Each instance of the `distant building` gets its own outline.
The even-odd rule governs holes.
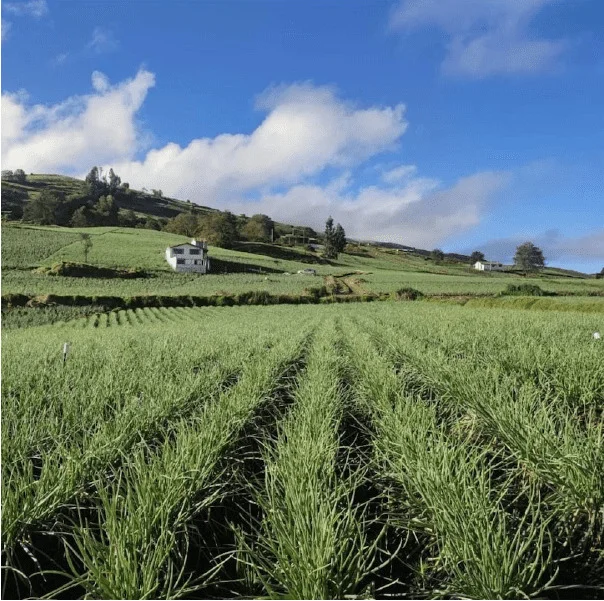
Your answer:
[[[296,273],[303,275],[309,275],[316,276],[317,274],[316,270],[311,268],[305,268],[307,269],[300,270]]]
[[[210,271],[210,261],[206,242],[192,239],[190,243],[185,243],[168,247],[165,252],[165,256],[167,261],[174,270],[178,272],[192,272],[204,274]]]
[[[505,267],[502,263],[497,262],[485,261],[477,261],[474,265],[474,269],[481,271],[503,271]]]

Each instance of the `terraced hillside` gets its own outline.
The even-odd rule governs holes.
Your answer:
[[[330,278],[338,277],[343,293],[393,293],[401,288],[412,287],[425,294],[492,295],[501,292],[508,284],[519,285],[534,281],[546,291],[581,295],[604,294],[604,280],[564,273],[548,271],[532,278],[521,277],[517,274],[478,272],[461,263],[447,261],[437,264],[420,256],[398,255],[372,248],[358,252],[351,246],[351,254],[344,253],[335,261],[326,261],[316,254],[302,249],[266,244],[239,244],[237,251],[211,247],[212,273],[204,276],[173,273],[164,259],[165,246],[187,240],[182,236],[150,230],[109,227],[89,228],[67,228],[5,224],[2,228],[2,274],[3,294],[110,296],[163,295],[183,296],[194,295],[237,294],[250,291],[266,291],[272,294],[303,294],[308,288],[333,287]],[[129,280],[83,277],[53,277],[35,272],[35,268],[63,261],[83,262],[85,258],[80,233],[89,233],[92,243],[87,262],[100,267],[143,269],[148,272],[148,277]],[[312,266],[319,277],[298,276],[296,272]]]
[[[2,474],[4,597],[169,598],[320,598],[369,597],[558,598],[569,590],[582,598],[597,598],[604,589],[604,456],[602,411],[604,404],[604,346],[591,335],[603,326],[601,315],[558,313],[553,321],[547,313],[409,303],[312,307],[248,307],[122,311],[3,333]],[[63,343],[71,344],[64,361]]]

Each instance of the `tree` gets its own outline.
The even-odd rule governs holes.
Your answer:
[[[121,184],[121,178],[115,174],[112,168],[110,168],[109,173],[109,191],[111,195],[115,194],[118,190]]]
[[[156,230],[157,231],[161,230],[161,225],[159,221],[158,220],[148,216],[144,223],[143,227],[146,229]]]
[[[516,248],[516,252],[514,258],[514,264],[519,268],[526,272],[542,269],[545,265],[545,260],[542,251],[531,242],[527,241]]]
[[[134,228],[138,226],[139,220],[135,212],[131,209],[130,209],[118,214],[118,225],[121,227],[125,227]]]
[[[16,169],[13,174],[13,178],[15,182],[21,183],[21,184],[26,182],[26,175],[23,169]]]
[[[90,234],[86,233],[80,233],[80,237],[83,247],[84,258],[84,262],[87,263],[88,261],[88,256],[89,252],[92,248],[93,244]]]
[[[70,220],[71,226],[76,228],[87,227],[92,224],[91,221],[92,221],[89,214],[89,208],[86,206],[82,206],[75,210]]]
[[[338,254],[336,245],[335,230],[333,223],[333,219],[330,215],[326,221],[325,228],[324,249],[323,256],[328,259],[336,259]]]
[[[12,170],[2,170],[1,173],[1,178],[10,181],[12,181],[14,174]]]
[[[596,274],[596,279],[600,279],[604,278],[604,266],[600,272]]]
[[[346,237],[345,232],[343,227],[338,223],[335,229],[334,236],[334,243],[337,253],[343,252],[346,246]]]
[[[100,221],[105,225],[117,225],[119,208],[111,194],[106,196],[101,196],[96,204],[95,208],[100,217]]]
[[[61,196],[55,192],[44,189],[37,197],[33,198],[26,204],[23,217],[25,221],[29,221],[43,225],[52,225],[56,224],[56,213],[62,200]]]
[[[96,199],[103,193],[104,189],[104,184],[101,180],[99,176],[99,168],[96,166],[94,166],[87,175],[85,179],[86,184],[89,195],[95,199]]]
[[[169,232],[190,237],[195,236],[200,225],[197,216],[191,213],[181,213],[169,221],[164,229]]]
[[[433,249],[430,254],[430,258],[436,262],[440,262],[444,260],[445,256],[444,252],[442,250],[438,249]]]
[[[471,254],[470,259],[470,264],[475,264],[476,262],[483,261],[485,260],[485,256],[482,252],[478,251],[475,251]]]
[[[271,232],[274,226],[274,224],[271,218],[265,215],[257,214],[252,216],[242,228],[241,233],[248,241],[267,242],[271,241]]]
[[[210,244],[225,248],[229,248],[233,246],[239,236],[236,216],[227,211],[220,213],[221,212],[212,213],[199,220],[200,224],[196,234],[197,236],[206,240]]]

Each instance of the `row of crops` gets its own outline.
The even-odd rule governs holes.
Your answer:
[[[320,598],[362,597],[599,598],[604,592],[604,345],[591,334],[603,326],[598,315],[535,313],[411,303],[366,305],[245,307],[189,309],[144,309],[105,314],[103,327],[91,316],[58,325],[10,331],[3,334],[2,463],[2,551],[4,598],[52,596],[137,599],[217,597]],[[64,341],[72,345],[65,362],[61,351]]]

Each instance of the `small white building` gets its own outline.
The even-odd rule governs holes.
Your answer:
[[[178,272],[192,272],[204,274],[210,271],[210,261],[206,242],[192,239],[190,243],[185,243],[168,247],[165,252],[165,256],[167,261],[174,270]]]
[[[474,269],[481,271],[503,271],[505,266],[501,263],[497,262],[485,261],[477,261],[474,265]]]

